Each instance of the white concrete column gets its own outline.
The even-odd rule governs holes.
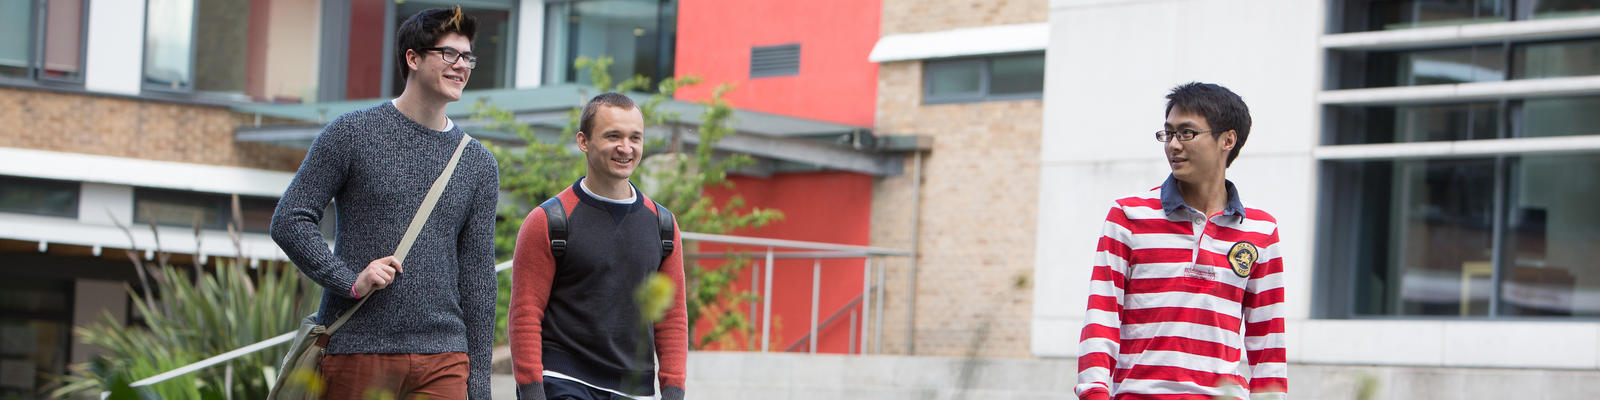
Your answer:
[[[81,188],[78,217],[79,221],[87,224],[104,225],[114,225],[119,223],[125,226],[132,226],[134,203],[132,186],[84,182]]]
[[[540,86],[542,78],[543,54],[543,28],[545,4],[544,0],[521,0],[519,10],[517,31],[516,68],[514,81],[517,88],[530,88]]]
[[[89,1],[89,25],[87,31],[87,53],[85,73],[85,88],[92,91],[126,94],[139,94],[143,61],[145,0],[120,0],[116,1]]]

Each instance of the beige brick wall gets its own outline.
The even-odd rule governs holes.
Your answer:
[[[222,107],[183,104],[170,102],[14,88],[0,88],[0,121],[10,121],[21,129],[0,129],[0,147],[8,147],[213,165],[254,168],[292,172],[298,167],[305,151],[259,143],[244,143],[234,140],[235,127],[254,122],[249,118]]]
[[[1002,357],[1030,357],[1031,289],[1039,177],[1039,146],[1042,122],[1042,100],[921,105],[921,61],[880,64],[876,132],[889,135],[914,134],[933,136],[935,147],[924,155],[922,167],[915,308],[915,353],[919,355]],[[905,175],[880,180],[874,190],[872,240],[875,246],[910,248],[913,165],[908,159]],[[904,352],[909,273],[906,260],[893,260],[889,265],[885,311],[885,352]]]
[[[1047,22],[1048,16],[1049,0],[883,0],[882,24],[880,30],[882,35],[925,32],[984,26]]]

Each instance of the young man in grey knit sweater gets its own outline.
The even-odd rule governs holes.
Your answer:
[[[425,9],[402,23],[397,32],[396,60],[406,84],[399,98],[338,117],[316,139],[274,213],[270,234],[303,273],[324,288],[318,315],[321,323],[328,324],[363,298],[370,298],[327,343],[327,354],[320,367],[326,390],[324,400],[363,399],[373,394],[438,399],[488,399],[497,285],[494,270],[493,230],[498,192],[497,164],[490,152],[475,140],[464,149],[454,173],[402,265],[393,256],[408,224],[465,133],[444,115],[446,103],[457,101],[477,61],[471,51],[476,22],[458,9]],[[335,245],[331,251],[317,227],[330,200],[337,209]]]

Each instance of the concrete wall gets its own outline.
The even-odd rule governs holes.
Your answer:
[[[1071,398],[1077,363],[1072,359],[973,359],[934,357],[869,356],[865,357],[719,352],[691,352],[688,366],[691,373],[686,387],[690,398],[698,400],[763,398],[768,399],[1018,399]],[[1600,390],[1600,371],[1395,367],[1342,364],[1290,364],[1290,394],[1301,400],[1361,400],[1360,392],[1371,391],[1367,400],[1432,399],[1470,400],[1531,399],[1587,399]]]
[[[1048,51],[1043,138],[1041,142],[1041,172],[1035,273],[1033,354],[1045,356],[1075,356],[1096,240],[1112,200],[1159,185],[1169,172],[1153,133],[1161,128],[1166,94],[1174,86],[1191,81],[1216,82],[1242,95],[1254,119],[1250,137],[1227,177],[1238,185],[1246,204],[1269,211],[1279,222],[1286,263],[1288,316],[1293,319],[1309,318],[1314,178],[1311,151],[1318,127],[1314,96],[1320,84],[1320,50],[1316,45],[1320,33],[1322,6],[1319,2],[1247,1],[1164,1],[1118,2],[1058,0],[1050,4],[1051,43]]]
[[[1311,319],[1315,213],[1316,151],[1322,122],[1317,101],[1323,81],[1324,2],[1190,0],[1119,2],[1092,0],[1055,0],[1050,7],[1051,36],[1045,97],[1035,274],[1032,353],[1039,356],[1075,356],[1093,251],[1103,219],[1112,199],[1159,185],[1168,172],[1152,133],[1160,128],[1165,95],[1172,86],[1191,81],[1217,82],[1239,93],[1250,107],[1254,122],[1248,143],[1228,173],[1247,204],[1271,212],[1279,222],[1285,262],[1288,354],[1291,363],[1344,364],[1352,363],[1443,368],[1511,368],[1600,370],[1600,323],[1585,321],[1390,319],[1340,320]]]

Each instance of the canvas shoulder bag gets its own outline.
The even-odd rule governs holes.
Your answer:
[[[271,400],[316,399],[320,391],[313,382],[321,379],[318,366],[324,355],[328,339],[370,298],[371,292],[344,313],[334,322],[326,326],[316,323],[314,316],[308,316],[304,319],[281,366],[267,398]],[[403,263],[418,234],[437,203],[450,179],[464,149],[471,140],[470,136],[464,135],[442,172],[433,183],[419,208],[414,215],[394,254],[396,260]]]

